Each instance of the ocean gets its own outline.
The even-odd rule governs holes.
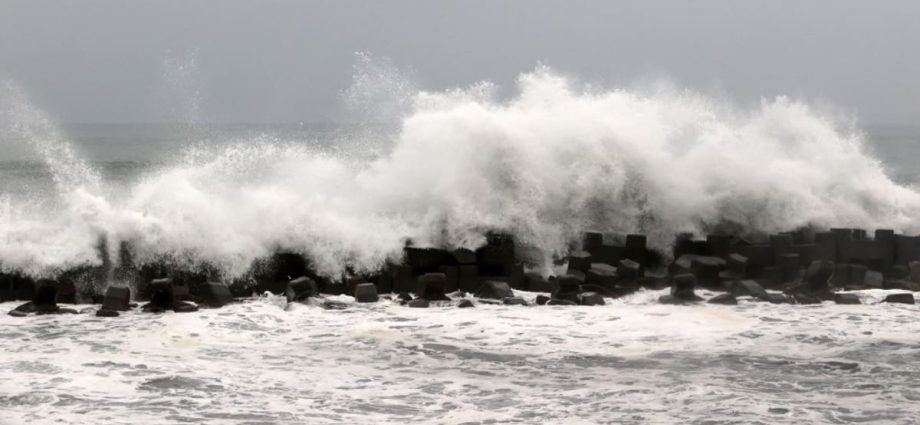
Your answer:
[[[418,94],[411,111],[389,123],[336,125],[58,124],[9,86],[0,99],[0,268],[43,276],[99,261],[98,239],[131,243],[139,260],[167,257],[183,264],[210,264],[229,276],[243,273],[253,261],[280,249],[303,254],[322,273],[334,276],[347,271],[371,271],[399,256],[407,240],[422,246],[474,247],[482,244],[487,230],[510,232],[527,248],[532,271],[549,274],[559,266],[552,261],[586,230],[645,233],[652,247],[666,250],[679,232],[699,234],[725,223],[755,232],[777,232],[802,226],[888,228],[910,234],[920,233],[920,176],[914,160],[920,153],[920,128],[860,125],[840,121],[801,102],[779,98],[745,110],[690,92],[579,91],[568,86],[564,77],[542,71],[523,76],[519,96],[499,101],[478,89]],[[311,304],[287,304],[283,296],[262,295],[219,309],[155,315],[133,311],[114,319],[96,318],[90,305],[76,306],[86,314],[18,318],[0,314],[0,424],[58,423],[215,423],[238,424],[339,423],[697,423],[916,423],[920,349],[916,306],[878,303],[889,290],[856,291],[866,305],[776,305],[743,298],[738,306],[671,306],[656,302],[665,291],[644,290],[594,307],[480,305],[463,311],[447,305],[414,310],[390,301],[361,306],[345,295],[346,310],[327,310]],[[532,303],[536,293],[518,292]],[[4,313],[18,304],[2,303]]]

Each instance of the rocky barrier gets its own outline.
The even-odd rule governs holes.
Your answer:
[[[871,238],[865,230],[837,228],[822,232],[805,229],[771,235],[746,236],[712,234],[699,241],[686,234],[677,238],[670,255],[647,248],[645,235],[607,235],[587,232],[582,243],[556,262],[557,273],[551,276],[530,272],[511,235],[490,234],[485,245],[476,250],[405,247],[403,259],[369,275],[354,274],[333,279],[315,274],[302,255],[281,252],[254,265],[248,275],[225,281],[217,271],[203,267],[193,271],[163,263],[133,265],[129,246],[122,246],[118,264],[104,257],[101,266],[61,272],[56,279],[37,279],[17,273],[0,273],[0,301],[28,301],[8,313],[12,315],[78,313],[58,304],[97,303],[96,316],[113,317],[136,307],[148,312],[192,312],[202,308],[218,308],[241,298],[268,292],[285,295],[288,302],[323,300],[326,295],[352,295],[357,302],[372,303],[384,298],[398,301],[408,307],[423,308],[435,305],[474,307],[476,302],[526,306],[528,302],[514,294],[515,290],[545,293],[535,298],[538,305],[602,305],[606,298],[617,298],[644,289],[670,289],[670,293],[659,298],[660,303],[685,305],[697,303],[736,304],[739,296],[770,303],[815,304],[830,301],[841,304],[859,304],[859,297],[846,291],[865,289],[893,289],[905,292],[888,294],[884,302],[914,304],[913,291],[920,291],[920,237],[899,235],[890,230],[878,229]],[[707,300],[697,295],[696,288],[724,292]],[[343,304],[328,300],[319,304],[327,308],[344,308]]]

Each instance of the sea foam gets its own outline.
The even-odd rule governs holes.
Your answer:
[[[263,137],[189,148],[176,160],[145,174],[139,182],[102,182],[47,116],[33,106],[12,83],[0,90],[0,144],[30,143],[52,171],[60,199],[52,209],[41,203],[4,202],[0,211],[0,265],[36,273],[100,261],[96,248],[101,236],[110,248],[129,241],[141,261],[165,256],[190,264],[208,263],[234,275],[244,272],[254,260],[279,250],[303,253],[320,273],[335,275],[346,269],[373,270],[399,256],[408,239],[418,246],[477,247],[488,231],[512,232],[537,266],[563,251],[586,230],[647,233],[651,246],[665,249],[681,231],[702,234],[718,226],[772,233],[804,226],[886,228],[909,233],[920,231],[920,193],[891,181],[880,162],[865,152],[863,135],[805,103],[782,97],[762,101],[758,107],[743,109],[691,91],[672,89],[598,89],[542,67],[519,76],[516,93],[502,98],[490,82],[445,91],[401,90],[409,102],[389,102],[399,110],[390,123],[395,130],[365,156],[358,150],[323,149],[300,141]],[[131,184],[114,197],[103,186]]]

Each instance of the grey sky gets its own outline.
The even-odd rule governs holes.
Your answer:
[[[830,103],[868,123],[914,124],[920,113],[920,57],[920,2],[914,1],[584,1],[246,1],[70,1],[0,0],[0,77],[18,81],[38,104],[61,122],[140,122],[164,120],[171,103],[181,103],[182,93],[162,97],[165,60],[197,49],[198,74],[189,90],[201,93],[203,120],[225,122],[289,122],[334,120],[338,93],[349,85],[355,51],[367,51],[413,70],[421,87],[436,89],[487,79],[508,87],[517,74],[543,62],[563,72],[613,85],[666,76],[680,85],[729,95],[744,103],[783,94]]]

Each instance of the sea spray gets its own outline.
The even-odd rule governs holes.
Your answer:
[[[773,232],[804,226],[889,227],[909,234],[920,230],[920,194],[889,179],[880,163],[865,153],[861,133],[839,129],[836,122],[805,104],[782,97],[764,102],[757,108],[744,112],[696,93],[673,90],[593,90],[543,67],[518,77],[518,94],[499,100],[491,83],[439,92],[414,91],[409,108],[395,120],[398,129],[378,156],[354,155],[264,136],[237,143],[189,148],[184,159],[148,173],[119,198],[105,198],[95,191],[91,169],[71,160],[72,149],[40,149],[65,183],[58,187],[67,202],[58,211],[27,211],[5,221],[11,224],[0,244],[0,260],[5,266],[33,270],[95,260],[96,236],[107,235],[110,248],[128,240],[139,262],[165,257],[187,264],[208,263],[231,275],[244,273],[253,261],[280,250],[305,254],[319,273],[336,276],[345,270],[370,271],[401,255],[404,244],[473,248],[482,244],[488,231],[512,232],[538,265],[564,250],[586,230],[646,233],[652,247],[666,248],[681,231],[702,234],[725,223],[746,231]],[[12,128],[30,127],[44,118],[13,115]],[[66,146],[66,141],[55,135],[52,146]],[[6,104],[26,101],[6,96]]]

